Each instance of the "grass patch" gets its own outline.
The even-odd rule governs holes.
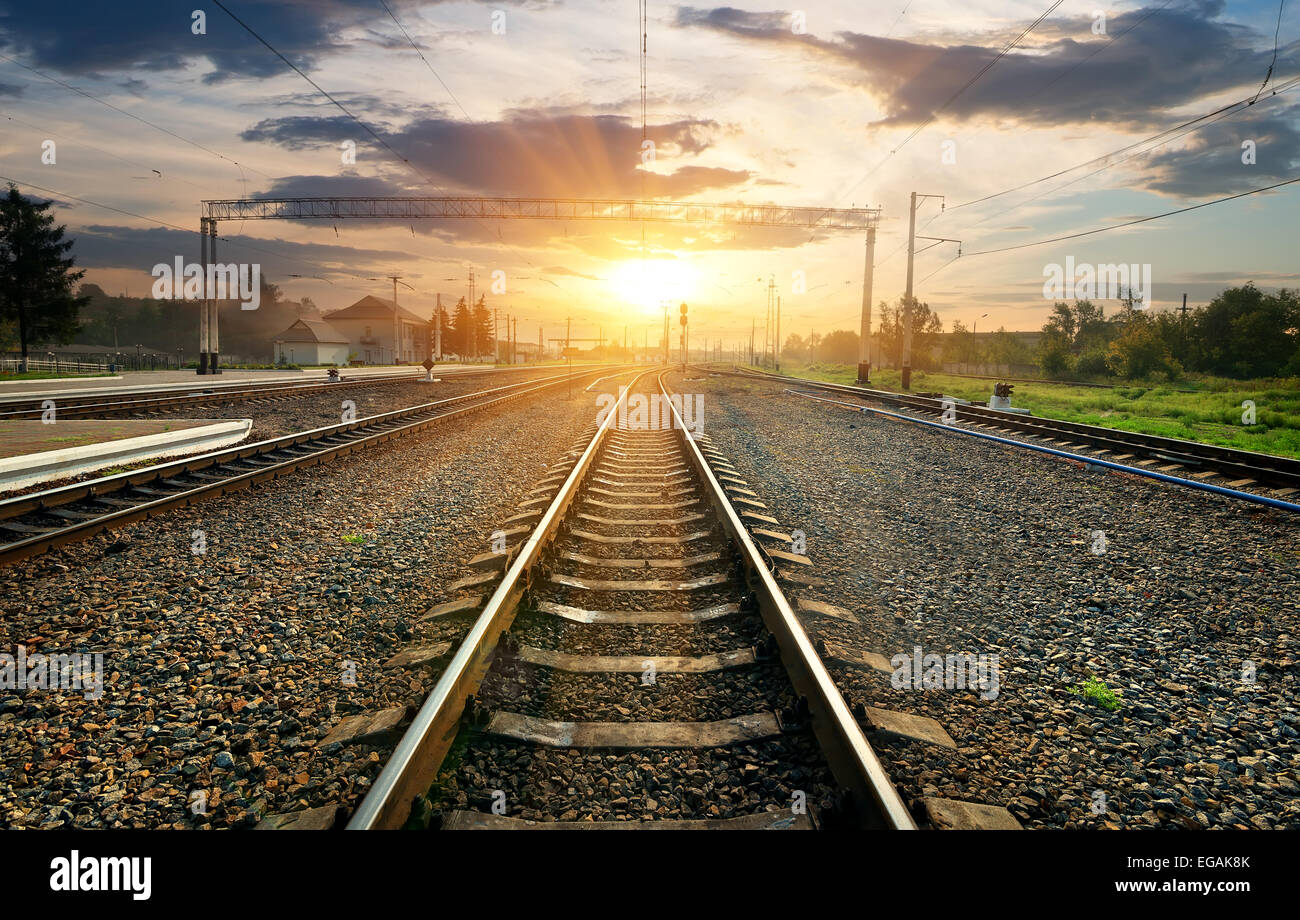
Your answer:
[[[1112,712],[1120,709],[1122,704],[1118,692],[1110,689],[1105,682],[1095,677],[1090,677],[1081,685],[1069,688],[1069,692],[1082,696],[1085,700],[1096,701],[1102,708]]]
[[[354,544],[364,544],[367,542],[367,538],[363,535],[351,534],[342,535],[342,541]]]
[[[28,372],[24,373],[12,372],[0,372],[0,382],[32,380],[41,380],[79,378],[104,377],[116,376],[106,372],[86,373],[62,372],[58,373],[50,372]]]

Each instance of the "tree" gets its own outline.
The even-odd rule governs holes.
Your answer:
[[[819,361],[836,364],[851,364],[856,365],[859,355],[859,334],[846,330],[835,330],[822,337],[816,344],[816,355]]]
[[[1104,376],[1108,371],[1108,347],[1124,328],[1124,322],[1118,319],[1107,320],[1103,306],[1087,300],[1076,300],[1073,305],[1065,302],[1055,302],[1049,320],[1042,328],[1043,334],[1038,346],[1038,361],[1045,375],[1055,378],[1067,378],[1074,374],[1085,376]],[[1121,318],[1143,315],[1135,312],[1131,294]]]
[[[928,305],[912,298],[912,368],[922,370],[932,368],[935,362],[933,352],[942,332],[942,322]],[[892,306],[882,300],[880,304],[882,320],[879,342],[882,354],[891,357],[894,367],[901,367],[904,335],[904,298],[900,297],[896,305]]]
[[[1283,372],[1300,342],[1300,294],[1284,288],[1273,294],[1263,293],[1252,282],[1242,287],[1225,290],[1208,305],[1196,313],[1192,332],[1193,348],[1199,356],[1198,369],[1239,378],[1273,376]]]
[[[1127,379],[1143,379],[1159,373],[1171,380],[1179,376],[1183,368],[1170,354],[1161,336],[1156,321],[1141,313],[1132,313],[1125,325],[1124,332],[1108,347],[1107,364],[1114,373]]]
[[[16,321],[22,356],[21,369],[27,371],[29,344],[55,340],[63,344],[70,342],[80,328],[78,313],[88,298],[74,296],[74,286],[85,272],[75,269],[75,260],[69,254],[74,242],[63,239],[67,227],[54,225],[54,216],[46,213],[53,202],[37,203],[26,198],[11,184],[7,195],[0,203],[0,320]]]
[[[444,330],[444,351],[455,354],[463,358],[470,353],[472,338],[470,331],[472,319],[464,297],[461,297],[456,306],[450,327]]]
[[[494,353],[494,342],[495,336],[493,327],[491,311],[486,307],[485,296],[481,296],[473,308],[474,346],[474,356],[486,356]]]

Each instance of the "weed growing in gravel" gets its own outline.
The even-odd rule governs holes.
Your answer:
[[[364,544],[368,541],[364,535],[351,534],[347,534],[342,536],[343,541],[354,544]]]
[[[1110,689],[1105,682],[1095,677],[1089,677],[1083,685],[1069,688],[1070,692],[1080,695],[1087,700],[1094,700],[1105,709],[1109,711],[1117,711],[1122,705],[1117,692]]]

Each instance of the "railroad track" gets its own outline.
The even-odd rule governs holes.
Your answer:
[[[781,587],[817,584],[763,505],[703,434],[688,435],[676,406],[669,430],[628,430],[613,411],[541,482],[498,533],[502,545],[469,561],[477,571],[450,586],[451,597],[423,618],[472,617],[457,643],[422,643],[403,649],[388,666],[422,666],[445,661],[442,673],[348,825],[352,829],[426,826],[435,813],[441,828],[810,828],[819,825],[915,829],[916,823],[880,765],[858,721],[871,716],[849,711]],[[410,718],[397,709],[353,716],[333,728],[323,744],[366,741]],[[464,763],[482,758],[500,771],[471,770],[484,785],[461,803],[429,794]],[[601,772],[613,773],[624,803],[643,795],[652,800],[614,820],[580,820],[584,795],[617,810],[619,797]],[[328,807],[273,818],[267,826],[331,826],[338,814]],[[631,387],[641,395],[668,397],[660,372],[646,372]],[[576,801],[555,806],[545,820],[546,800],[567,795]]]
[[[0,564],[11,563],[174,508],[260,483],[445,422],[449,419],[477,413],[575,381],[609,373],[610,368],[595,368],[570,378],[566,373],[502,386],[271,439],[20,496],[0,501]]]
[[[366,389],[422,379],[422,371],[350,378],[337,381],[251,383],[207,388],[200,385],[188,388],[134,393],[115,393],[62,397],[57,391],[38,398],[0,399],[0,421],[41,418],[49,401],[53,401],[59,418],[96,418],[122,416],[142,416],[146,414],[172,411],[187,407],[238,400],[252,404],[288,402],[324,392],[336,392],[352,389]],[[479,370],[449,372],[447,376],[459,377],[507,371],[512,369],[492,367]]]
[[[1009,413],[983,407],[958,404],[949,408],[939,398],[909,395],[848,385],[806,380],[761,372],[711,370],[707,372],[777,382],[803,390],[879,401],[927,415],[942,416],[946,409],[956,421],[969,423],[974,429],[995,434],[1016,434],[1032,436],[1051,448],[1067,452],[1087,449],[1100,459],[1201,483],[1221,485],[1229,489],[1264,492],[1278,499],[1293,500],[1300,491],[1300,460],[1084,424]]]

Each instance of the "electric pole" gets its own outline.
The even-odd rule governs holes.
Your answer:
[[[775,370],[779,372],[780,368],[780,319],[781,297],[778,295],[776,299],[776,340],[774,352],[774,364]]]
[[[435,360],[440,360],[442,356],[441,347],[441,342],[442,332],[441,328],[442,310],[440,296],[440,292],[437,296],[435,318],[435,348],[434,352]]]
[[[877,229],[873,226],[867,230],[862,297],[858,377],[858,384],[870,384],[871,353],[870,349],[871,329],[872,292],[874,271],[874,255]]]
[[[915,245],[915,222],[917,206],[917,199],[934,198],[945,199],[942,195],[918,194],[912,191],[910,200],[908,250],[903,320],[902,390],[910,390],[913,305],[913,284]],[[936,244],[942,242],[958,242],[958,258],[961,253],[960,246],[962,241],[944,238],[920,237],[922,239],[935,241]]]

